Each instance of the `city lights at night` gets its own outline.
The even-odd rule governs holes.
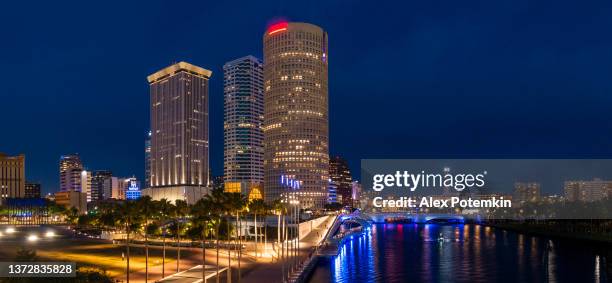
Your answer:
[[[0,151],[0,282],[149,283],[324,283],[415,282],[419,283],[612,282],[612,118],[612,2],[556,1],[312,1],[154,1],[140,2],[8,2],[3,6],[0,81],[1,120]]]

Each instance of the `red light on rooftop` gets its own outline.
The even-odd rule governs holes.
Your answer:
[[[275,24],[271,25],[268,29],[268,35],[271,35],[282,31],[286,31],[288,27],[288,23],[286,22],[282,22]]]

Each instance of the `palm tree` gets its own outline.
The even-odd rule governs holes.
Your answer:
[[[219,283],[220,279],[219,276],[219,227],[221,223],[221,216],[224,211],[224,204],[226,196],[221,188],[213,188],[209,194],[204,197],[210,202],[211,208],[211,215],[215,218],[211,218],[214,223],[215,236],[216,254],[216,282]]]
[[[281,216],[285,210],[286,209],[284,203],[279,199],[275,199],[272,204],[272,208],[275,212],[276,213],[278,218],[277,223],[277,248],[281,248]],[[277,258],[279,258],[278,256],[281,251],[277,251]]]
[[[236,225],[237,227],[240,217],[240,213],[245,209],[248,202],[247,198],[243,194],[239,193],[227,193],[227,201],[226,206],[228,210],[230,217],[233,211],[236,217]],[[241,268],[240,264],[241,252],[240,233],[239,229],[236,229],[237,233],[236,234],[239,244],[238,242],[238,282],[240,282],[241,274]],[[228,266],[228,274],[232,274],[229,271],[229,266],[231,266],[231,258],[229,254],[230,249],[228,247],[228,260],[230,264]],[[229,240],[229,234],[230,236],[229,229],[229,219],[228,222],[228,242]]]
[[[271,205],[268,205],[270,204],[264,202],[264,208],[265,206],[264,215],[264,253],[267,252],[267,217],[270,213],[271,209]]]
[[[100,204],[98,211],[98,220],[99,224],[103,229],[108,230],[113,230],[117,228],[118,215],[116,211],[117,207],[115,203],[110,203],[104,202]]]
[[[138,207],[133,201],[125,201],[119,205],[116,210],[117,216],[117,224],[125,229],[126,235],[126,252],[127,258],[126,265],[127,263],[126,272],[126,281],[129,283],[129,279],[130,269],[129,265],[130,261],[130,244],[129,246],[130,239],[130,235],[133,230],[138,227],[140,219],[140,215]]]
[[[176,200],[175,203],[175,217],[177,233],[176,232],[178,248],[177,249],[177,262],[176,273],[180,272],[180,260],[181,244],[180,239],[181,229],[180,224],[181,222],[188,213],[189,211],[189,206],[185,200]]]
[[[145,248],[145,282],[148,282],[148,262],[149,258],[148,241],[148,229],[149,221],[153,219],[157,214],[157,202],[152,200],[151,196],[141,196],[136,203],[139,211],[143,219],[144,227],[144,236],[145,240],[144,244]]]
[[[158,207],[159,215],[158,219],[159,221],[159,225],[162,230],[162,243],[163,248],[162,257],[162,278],[165,278],[165,268],[166,246],[166,230],[165,226],[167,222],[173,215],[175,210],[175,206],[171,202],[164,198],[158,201]]]
[[[206,283],[206,273],[205,275],[206,260],[205,241],[208,224],[211,219],[212,204],[208,198],[202,198],[195,204],[191,207],[192,223],[195,224],[194,226],[200,225],[202,230],[201,231],[202,260],[202,279],[204,283]]]
[[[266,210],[266,206],[265,202],[261,199],[255,199],[250,202],[249,207],[249,211],[253,213],[254,213],[255,235],[255,253],[257,257],[257,255],[259,251],[258,248],[258,243],[259,239],[257,221],[257,215],[260,214],[264,214]]]

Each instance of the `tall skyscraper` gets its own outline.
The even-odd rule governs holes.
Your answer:
[[[60,191],[81,191],[81,185],[82,177],[83,165],[80,158],[78,154],[73,154],[69,155],[65,155],[61,156],[59,165],[60,177]]]
[[[6,198],[21,198],[25,197],[25,185],[26,181],[25,176],[25,155],[21,154],[16,156],[9,156],[3,153],[0,153],[0,203],[4,203]]]
[[[337,185],[336,192],[339,197],[336,198],[342,201],[337,201],[346,206],[353,206],[352,182],[352,178],[350,170],[347,163],[344,159],[339,156],[336,156],[331,158],[330,157],[329,170],[330,179]]]
[[[317,26],[306,23],[291,23],[283,22],[271,26],[263,35],[264,67],[264,187],[265,200],[270,201],[280,198],[283,193],[290,192],[298,196],[302,207],[323,208],[328,196],[327,189],[329,182],[328,170],[329,164],[328,142],[328,45],[327,33]],[[297,182],[299,186],[288,186],[282,181],[287,179]]]
[[[144,183],[145,188],[147,188],[151,186],[151,138],[151,131],[149,131],[145,141],[145,185]]]
[[[263,115],[263,63],[258,59],[252,56],[247,56],[229,62],[224,65],[224,176],[225,190],[231,192],[240,192],[249,196],[261,195],[261,188],[263,184]]]
[[[209,185],[209,138],[208,115],[208,80],[213,72],[185,62],[179,62],[163,69],[147,77],[150,86],[151,136],[151,148],[150,169],[151,187],[143,191],[143,195],[149,195],[154,199],[166,198],[170,200],[183,199],[189,202],[195,202],[205,194]]]

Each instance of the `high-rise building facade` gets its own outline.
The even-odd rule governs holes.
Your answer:
[[[25,185],[26,181],[25,176],[25,155],[21,154],[16,156],[9,156],[3,153],[0,153],[0,203],[4,203],[6,198],[25,198]]]
[[[73,154],[69,155],[65,155],[61,156],[59,165],[60,177],[60,191],[81,191],[81,185],[82,177],[83,165],[80,158],[78,154]]]
[[[352,180],[352,176],[347,162],[342,158],[338,156],[330,158],[329,167],[329,174],[331,181],[337,185],[336,192],[339,196],[338,198],[340,203],[345,206],[353,206]]]
[[[197,201],[206,192],[209,185],[209,168],[208,83],[212,71],[184,62],[179,62],[163,69],[147,77],[150,87],[151,135],[150,170],[150,188],[142,191],[144,195],[149,195],[155,199],[166,198],[173,201],[177,199],[185,199],[191,202]]]
[[[357,181],[352,181],[352,197],[353,207],[355,207],[359,208],[363,207],[361,203],[361,197],[363,189],[362,185]]]
[[[223,68],[224,72],[224,178],[225,190],[231,192],[240,192],[248,196],[260,194],[263,183],[263,117],[264,113],[263,100],[263,63],[258,59],[252,56],[247,56],[226,63]]]
[[[328,44],[327,33],[319,27],[308,23],[288,23],[284,22],[270,26],[263,36],[264,67],[264,195],[267,202],[280,198],[283,193],[292,193],[298,196],[302,207],[322,208],[327,200],[329,156],[328,147],[329,140],[328,127]],[[283,179],[294,180],[300,184],[298,190],[284,184]]]
[[[338,203],[337,188],[337,183],[333,182],[330,178],[328,188],[328,197],[327,202],[330,204],[334,203]]]
[[[85,170],[81,171],[81,189],[80,191],[86,194],[87,202],[91,202],[92,198],[92,172],[90,171]]]
[[[98,170],[93,172],[91,183],[91,201],[96,201],[105,199],[110,198],[112,187],[112,172],[108,170]]]
[[[151,176],[150,178],[151,172],[151,131],[149,131],[145,140],[145,182],[144,186],[146,187],[150,187],[151,185]]]
[[[25,187],[25,192],[24,197],[27,198],[40,198],[41,196],[41,184],[39,183],[26,182]]]

